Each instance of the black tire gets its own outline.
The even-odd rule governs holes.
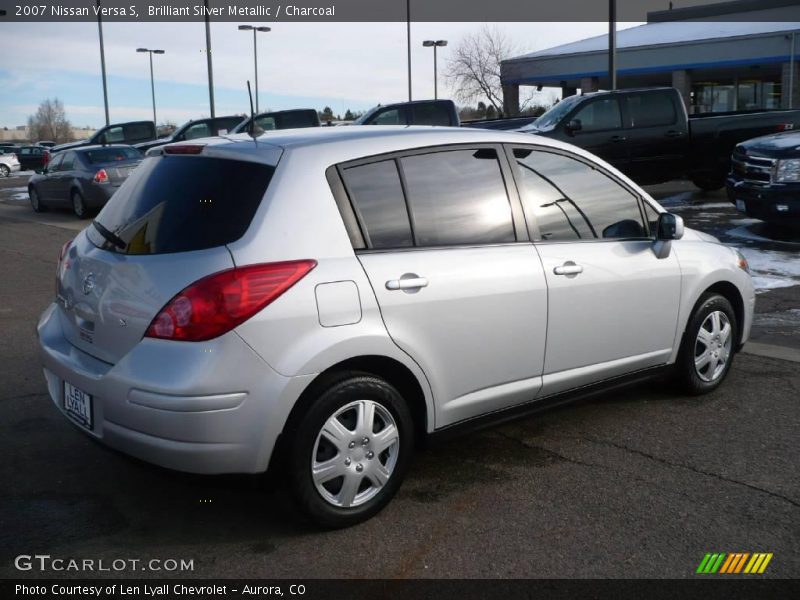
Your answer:
[[[399,392],[385,380],[370,374],[358,372],[346,372],[338,375],[319,386],[312,403],[295,430],[289,443],[290,482],[293,494],[301,510],[315,523],[326,528],[339,528],[351,526],[369,519],[383,509],[398,490],[406,473],[413,450],[414,438],[413,422],[409,409]],[[347,452],[368,452],[369,445],[360,448],[360,443],[352,450],[338,450],[328,443],[331,449],[323,447],[325,443],[321,433],[323,426],[342,409],[360,401],[371,402],[388,412],[397,430],[398,445],[390,474],[383,486],[374,491],[374,496],[355,506],[345,507],[335,505],[334,491],[327,500],[318,489],[312,476],[312,465],[314,461],[341,459],[349,477],[355,477],[362,483],[353,487],[358,491],[365,483],[368,487],[363,493],[372,493],[373,484],[365,471],[363,475],[354,475],[356,468],[363,469],[362,463],[368,466],[390,461],[383,452],[370,459],[377,462],[367,464],[367,456],[356,457],[351,461],[350,456],[342,456]],[[345,475],[325,483],[333,486],[340,485],[338,495],[344,494]],[[347,436],[360,437],[356,427],[351,431],[346,425]],[[327,456],[319,457],[323,450],[328,452]],[[374,435],[381,435],[382,427]],[[348,442],[354,444],[358,441],[353,439]],[[382,409],[376,408],[376,415]]]
[[[676,379],[682,390],[689,395],[699,395],[709,393],[718,387],[726,377],[732,365],[739,338],[738,324],[732,305],[725,297],[714,293],[704,295],[699,301],[685,331],[676,363]],[[730,343],[721,346],[709,347],[699,339],[701,326],[709,333],[708,322],[712,313],[723,313],[731,327],[728,336]],[[711,363],[699,369],[695,361],[704,359],[706,349],[712,356],[715,351],[721,356],[723,349],[725,361],[718,373],[711,373]]]
[[[86,219],[89,215],[89,211],[86,205],[85,200],[81,192],[77,190],[73,190],[71,194],[71,204],[73,212],[78,219]]]
[[[9,167],[8,166],[4,164],[0,164],[0,176],[9,177],[11,176],[11,172]]]
[[[711,192],[719,190],[725,187],[725,176],[703,175],[697,175],[691,179],[693,184],[700,189],[706,192]]]
[[[38,191],[35,187],[31,186],[29,189],[29,199],[33,210],[37,213],[45,212],[47,209],[46,205],[42,201],[40,195]]]

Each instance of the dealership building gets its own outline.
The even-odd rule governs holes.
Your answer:
[[[800,4],[795,0],[738,0],[697,7],[682,8],[648,13],[646,24],[618,31],[616,35],[617,88],[672,86],[679,90],[691,113],[773,108],[800,107],[800,72],[796,55],[800,48]],[[519,114],[519,86],[550,87],[561,88],[562,96],[611,88],[608,70],[608,35],[602,35],[512,58],[502,62],[501,69],[506,115]]]

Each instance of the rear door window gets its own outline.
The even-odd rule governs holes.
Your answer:
[[[405,179],[411,217],[417,245],[425,246],[465,245],[504,243],[516,241],[510,204],[496,150],[489,148],[445,151],[404,157],[400,161]]]
[[[627,105],[633,127],[649,127],[670,125],[676,122],[677,118],[674,104],[670,95],[663,93],[646,93],[642,94],[633,94],[627,97]]]
[[[275,167],[263,164],[211,157],[162,155],[145,159],[106,205],[95,220],[98,224],[87,229],[89,239],[100,248],[124,254],[158,254],[199,250],[228,244],[240,238],[246,232],[271,180]]]

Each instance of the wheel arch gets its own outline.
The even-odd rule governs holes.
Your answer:
[[[337,375],[347,372],[357,371],[367,373],[382,378],[395,387],[406,401],[413,419],[415,438],[421,442],[427,435],[429,422],[433,417],[433,412],[429,408],[423,385],[409,367],[396,359],[380,355],[364,355],[344,359],[321,372],[307,385],[292,408],[276,443],[270,461],[271,465],[286,462],[279,458],[286,455],[288,442],[315,399],[318,393],[333,381]]]
[[[730,281],[724,280],[720,280],[707,287],[699,293],[683,326],[680,346],[682,346],[685,334],[693,315],[695,314],[703,299],[709,294],[719,294],[728,300],[733,308],[737,326],[737,339],[735,340],[737,351],[741,346],[741,341],[744,331],[745,308],[744,299],[738,287]]]

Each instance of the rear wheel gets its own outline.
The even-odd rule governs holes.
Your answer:
[[[731,366],[734,356],[736,341],[738,337],[738,325],[733,308],[727,299],[717,294],[708,294],[702,298],[686,329],[676,365],[678,381],[685,392],[692,395],[698,395],[710,392],[717,388],[725,378]]]
[[[88,210],[86,206],[85,201],[82,195],[79,190],[74,190],[71,196],[72,206],[74,214],[80,219],[84,219],[88,217]]]
[[[0,164],[0,175],[7,177],[10,177],[11,173],[10,169],[7,165],[3,164]]]
[[[407,406],[397,390],[383,379],[368,374],[351,372],[343,375],[324,387],[299,425],[291,446],[291,479],[293,492],[302,510],[316,523],[325,527],[336,528],[354,525],[375,515],[389,502],[399,488],[406,471],[413,448],[413,422]]]
[[[29,187],[29,197],[31,205],[34,211],[38,213],[46,211],[46,207],[42,201],[39,194],[38,190],[34,187]]]

